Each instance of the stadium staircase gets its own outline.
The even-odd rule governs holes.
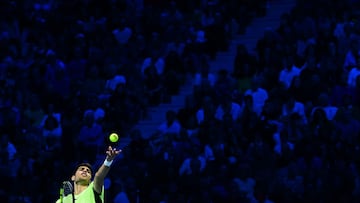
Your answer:
[[[219,70],[224,69],[231,73],[234,61],[236,53],[236,48],[238,44],[243,44],[246,46],[250,53],[255,53],[255,48],[258,40],[262,38],[265,30],[278,28],[280,24],[280,18],[282,14],[290,12],[296,3],[296,0],[269,0],[267,7],[267,11],[265,16],[260,18],[254,18],[251,23],[246,29],[245,33],[241,35],[237,35],[233,36],[228,50],[225,52],[217,54],[216,60],[210,62],[210,71],[216,74]],[[155,132],[159,125],[165,121],[165,113],[169,110],[174,110],[176,111],[185,106],[185,98],[193,93],[193,79],[190,75],[187,82],[182,86],[178,95],[172,97],[170,102],[166,104],[161,104],[158,106],[149,108],[148,111],[149,116],[145,119],[141,120],[134,128],[140,130],[144,138],[146,138],[150,135]],[[120,147],[125,145],[130,142],[130,138],[122,138],[119,143]]]

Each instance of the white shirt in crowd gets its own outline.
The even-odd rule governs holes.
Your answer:
[[[346,68],[351,67],[349,66],[354,66],[358,63],[356,63],[356,59],[352,52],[350,51],[348,51],[345,57],[345,59],[343,67]]]
[[[206,160],[211,161],[215,160],[215,158],[212,148],[211,149],[210,145],[206,144],[208,145],[205,145],[204,150],[204,156]]]
[[[202,108],[198,110],[196,114],[196,116],[198,124],[200,124],[204,121],[205,113],[204,115],[204,111]]]
[[[113,91],[116,89],[117,85],[122,84],[126,84],[126,80],[125,76],[121,75],[115,75],[117,76],[113,76],[115,77],[106,81],[105,88],[110,90]]]
[[[281,71],[279,75],[279,82],[281,82],[286,86],[284,87],[289,88],[294,77],[300,75],[301,71],[302,70],[296,67],[297,66],[292,66],[292,68],[290,70],[286,69],[286,68]]]
[[[207,40],[205,35],[206,35],[204,31],[200,30],[199,29],[196,33],[196,42],[199,43],[205,43]]]
[[[15,145],[10,142],[9,141],[7,145],[8,159],[10,160],[14,160],[15,156],[17,152]]]
[[[301,116],[302,119],[304,123],[307,123],[307,119],[306,117],[304,104],[300,102],[295,101],[294,106],[292,109],[288,109],[284,103],[282,113],[283,117],[284,116],[292,115],[290,114],[296,113]]]
[[[349,87],[354,87],[356,86],[356,82],[357,78],[360,74],[360,68],[354,67],[356,68],[352,68],[348,75],[348,80],[347,82]]]
[[[265,102],[268,98],[268,94],[266,90],[261,88],[258,88],[258,89],[254,91],[255,90],[249,89],[247,90],[244,95],[246,96],[251,95],[253,99],[254,110],[259,116],[261,113]]]
[[[112,32],[115,38],[119,44],[126,44],[132,35],[132,29],[127,27],[123,28],[125,29],[119,30],[121,29],[116,29]]]

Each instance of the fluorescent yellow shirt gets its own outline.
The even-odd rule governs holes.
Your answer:
[[[91,182],[88,188],[87,187],[84,191],[77,195],[75,195],[75,203],[96,203],[95,200],[95,195],[93,187],[93,182]],[[63,203],[73,203],[72,195],[70,194],[63,198]],[[100,199],[104,202],[104,187],[100,195]],[[55,202],[57,203],[61,203],[60,199],[59,199]]]

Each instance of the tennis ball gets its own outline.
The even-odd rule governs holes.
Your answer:
[[[119,138],[118,134],[116,133],[111,133],[109,137],[109,140],[112,142],[117,142]]]

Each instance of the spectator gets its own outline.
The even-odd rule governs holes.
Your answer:
[[[118,188],[120,189],[114,191],[118,191],[117,195],[115,197],[113,202],[116,203],[130,203],[130,202],[125,191],[124,190],[124,186],[122,184],[124,183],[117,183],[119,184],[117,188]]]
[[[239,85],[242,91],[244,91],[249,88],[250,88],[251,83],[250,81],[254,71],[253,70],[256,60],[255,61],[254,57],[249,54],[247,48],[243,45],[238,45],[234,63],[233,71],[233,75],[234,77],[239,79]]]
[[[291,58],[292,57],[284,57],[283,62],[284,69],[280,72],[279,78],[279,82],[283,83],[287,89],[290,85],[294,77],[300,75],[301,70],[299,68],[295,67],[293,63],[294,63]]]
[[[226,96],[222,98],[222,100],[216,110],[215,114],[215,118],[218,120],[223,120],[226,114],[230,114],[232,119],[233,120],[235,121],[239,119],[241,111],[241,107],[240,105],[230,100],[232,99]]]
[[[355,87],[356,85],[356,80],[358,75],[360,75],[360,71],[358,66],[359,66],[358,64],[354,64],[354,67],[350,69],[350,71],[348,77],[348,82],[347,82],[349,87]],[[360,60],[359,58],[358,60]]]
[[[1,165],[2,178],[7,181],[4,181],[1,188],[3,188],[6,193],[11,197],[12,197],[17,194],[16,193],[14,189],[9,183],[10,183],[15,180],[20,166],[19,160],[17,156],[17,150],[13,143],[10,140],[9,135],[5,134],[4,133],[1,137],[0,143],[1,147],[0,146],[0,151],[1,159],[0,157]]]
[[[181,165],[179,170],[179,174],[180,176],[185,175],[198,174],[205,170],[206,164],[206,160],[203,155],[201,155],[199,147],[196,147],[192,150],[191,155],[192,156],[185,158],[185,159]]]
[[[200,60],[200,64],[199,71],[195,74],[194,85],[195,86],[201,86],[205,84],[209,85],[210,86],[214,86],[216,81],[216,76],[212,73],[210,72],[209,68],[209,64],[208,64],[205,56],[202,56]]]
[[[147,68],[151,67],[149,66],[154,66],[156,70],[156,72],[160,77],[163,74],[165,66],[165,64],[164,60],[160,55],[159,51],[155,50],[152,52],[152,56],[150,57],[145,58],[145,59],[141,68],[141,72],[144,74]]]
[[[265,102],[268,98],[268,94],[266,90],[260,87],[260,83],[259,78],[255,78],[252,82],[251,89],[246,90],[245,95],[251,95],[253,99],[252,98],[253,104],[253,110],[259,115],[261,112]]]
[[[173,133],[177,135],[179,135],[180,134],[181,126],[179,122],[177,121],[176,114],[174,111],[170,110],[166,112],[166,121],[161,124],[158,129],[152,136],[153,137],[161,137],[168,133]]]
[[[325,113],[328,120],[333,120],[333,119],[335,116],[338,109],[337,107],[331,106],[329,102],[329,98],[327,94],[323,93],[324,94],[319,95],[318,99],[319,101],[319,105],[314,107],[313,110],[314,111],[319,108],[323,109]]]
[[[198,124],[202,124],[204,121],[207,122],[213,120],[215,117],[215,105],[210,97],[205,97],[203,100],[203,101],[200,108],[197,110],[196,115],[197,120]]]
[[[58,150],[61,146],[61,140],[63,132],[62,131],[62,125],[61,127],[62,121],[61,114],[54,111],[54,107],[53,104],[49,104],[48,107],[48,111],[45,115],[40,125],[42,128],[42,134],[44,138],[46,146],[47,149],[51,151],[54,150]]]
[[[290,118],[289,117],[292,115],[297,114],[301,118],[303,123],[306,124],[307,124],[307,118],[306,116],[304,104],[295,100],[294,97],[290,96],[286,102],[283,106],[282,111],[282,116]]]
[[[36,95],[32,95],[29,99],[30,100],[27,107],[26,108],[24,114],[25,114],[25,118],[28,119],[28,120],[33,127],[40,127],[41,123],[44,119],[44,111],[41,107],[40,101],[38,101],[38,99]]]
[[[163,86],[160,80],[161,80],[161,77],[154,66],[150,65],[152,66],[147,67],[144,73],[145,78],[144,79],[145,87],[145,91],[147,95],[149,105],[155,105],[155,106],[161,103],[163,94]]]
[[[122,20],[121,25],[116,29],[112,31],[113,34],[115,38],[119,44],[123,45],[127,44],[129,40],[132,36],[133,31],[132,30],[131,28],[126,26],[125,24],[125,20]]]
[[[358,40],[354,37],[353,37],[350,43],[350,47],[346,54],[346,59],[345,57],[343,68],[346,70],[350,70],[355,66],[357,65],[356,60],[358,53],[359,48],[359,44]]]

